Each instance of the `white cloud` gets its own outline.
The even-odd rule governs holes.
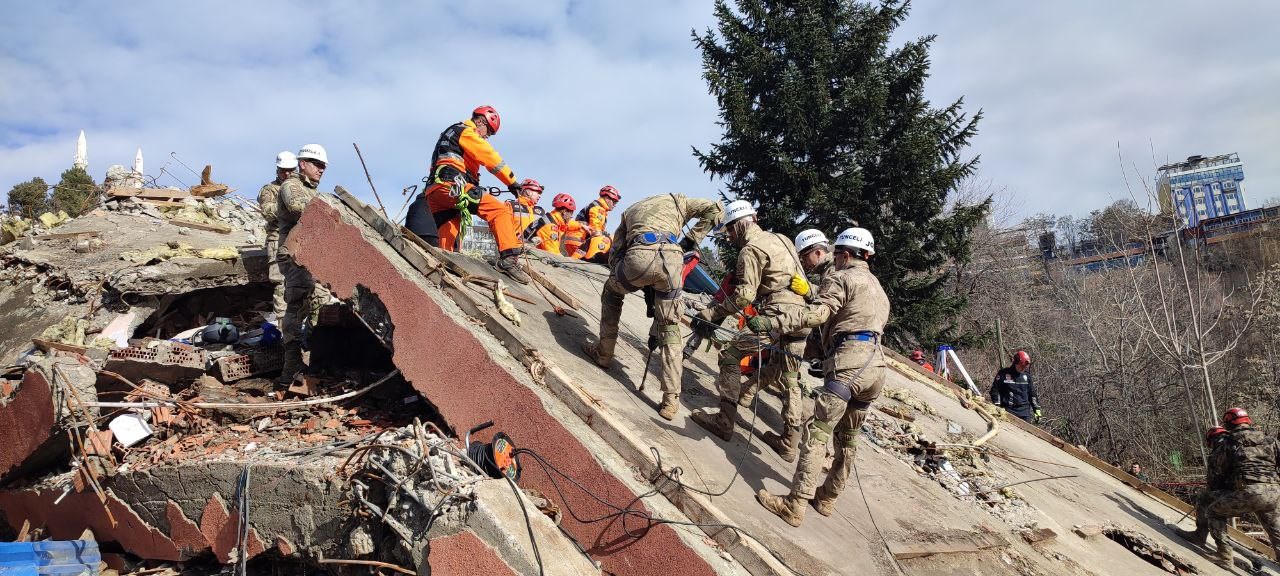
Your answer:
[[[622,189],[625,202],[671,190],[710,197],[717,189],[689,153],[717,139],[716,108],[701,78],[701,60],[688,34],[712,26],[711,3],[670,0],[643,3],[567,2],[423,3],[228,2],[204,5],[156,2],[102,3],[34,2],[9,10],[0,27],[0,190],[36,175],[53,180],[69,165],[79,129],[88,132],[91,173],[100,179],[109,164],[129,164],[136,146],[142,146],[153,174],[165,166],[189,184],[194,176],[167,158],[173,150],[193,169],[212,162],[215,177],[251,196],[270,175],[275,153],[315,141],[328,147],[332,162],[323,187],[338,184],[371,199],[350,142],[360,143],[383,198],[396,209],[400,188],[419,181],[438,133],[480,103],[494,104],[503,114],[502,132],[492,141],[519,174],[584,199],[606,182]],[[1083,213],[1122,193],[1115,142],[1119,141],[1129,161],[1149,169],[1151,139],[1162,161],[1197,153],[1239,152],[1246,163],[1246,185],[1253,201],[1280,194],[1274,150],[1280,145],[1280,117],[1271,100],[1280,90],[1280,59],[1268,40],[1280,6],[1259,0],[1215,7],[1189,1],[1127,4],[1094,1],[1067,5],[1007,1],[918,3],[899,37],[938,33],[928,94],[939,104],[964,94],[969,112],[982,108],[986,116],[971,152],[983,155],[982,175],[1024,197],[1023,212]]]

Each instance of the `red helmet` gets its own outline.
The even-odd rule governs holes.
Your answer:
[[[1206,446],[1211,444],[1212,440],[1216,437],[1220,435],[1225,434],[1228,432],[1225,427],[1219,426],[1214,426],[1207,431],[1205,435],[1205,442]]]
[[[491,134],[495,134],[499,131],[500,121],[500,117],[497,111],[492,106],[482,105],[473,110],[473,116],[479,116],[483,117],[489,127]]]
[[[544,191],[545,187],[539,183],[536,179],[526,178],[519,183],[520,188],[523,190],[535,190],[540,193]]]
[[[565,193],[561,193],[554,196],[552,204],[555,209],[563,208],[571,212],[576,211],[576,203],[572,196]]]
[[[1227,410],[1224,414],[1222,419],[1226,425],[1234,427],[1237,426],[1252,423],[1251,419],[1248,414],[1244,409],[1238,407],[1234,407]]]
[[[910,357],[911,360],[916,361],[922,360],[924,357],[922,350],[916,349],[911,352]]]
[[[1029,365],[1031,361],[1029,354],[1023,350],[1019,350],[1014,353],[1012,358],[1013,364],[1018,365]]]
[[[620,200],[620,195],[616,188],[611,185],[606,185],[599,190],[599,196],[603,198],[608,198],[616,202]]]

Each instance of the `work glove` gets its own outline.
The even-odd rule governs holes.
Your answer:
[[[694,250],[697,248],[697,244],[693,240],[692,238],[686,236],[679,241],[679,245],[682,251],[686,253]]]
[[[709,313],[710,309],[705,309],[697,314],[692,321],[692,327],[695,333],[701,337],[707,339],[711,339],[718,324],[713,322]]]
[[[513,182],[512,184],[508,185],[508,190],[515,196],[519,197],[522,191],[522,187],[517,183]]]
[[[795,293],[806,298],[810,295],[811,287],[808,281],[804,276],[797,274],[793,274],[790,284],[790,289]]]
[[[1038,424],[1041,420],[1042,416],[1042,411],[1038,408],[1034,410],[1033,414],[1034,418],[1034,422]]]
[[[777,324],[772,317],[761,316],[757,315],[752,317],[747,320],[746,325],[748,329],[757,334],[766,334],[777,328]]]

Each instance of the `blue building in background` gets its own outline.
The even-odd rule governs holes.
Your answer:
[[[1243,185],[1244,173],[1238,154],[1232,153],[1213,157],[1191,156],[1184,162],[1159,167],[1157,186],[1161,196],[1162,208],[1176,216],[1183,228],[1194,228],[1203,220],[1235,214],[1246,210]]]

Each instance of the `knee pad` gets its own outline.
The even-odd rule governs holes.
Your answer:
[[[811,439],[824,444],[832,436],[833,430],[831,425],[813,418],[808,427],[808,431]]]
[[[681,337],[679,325],[675,324],[670,324],[661,326],[660,333],[661,342],[666,345],[679,345],[681,342]]]
[[[780,379],[783,389],[788,390],[801,387],[800,374],[797,370],[797,372],[783,372]]]

